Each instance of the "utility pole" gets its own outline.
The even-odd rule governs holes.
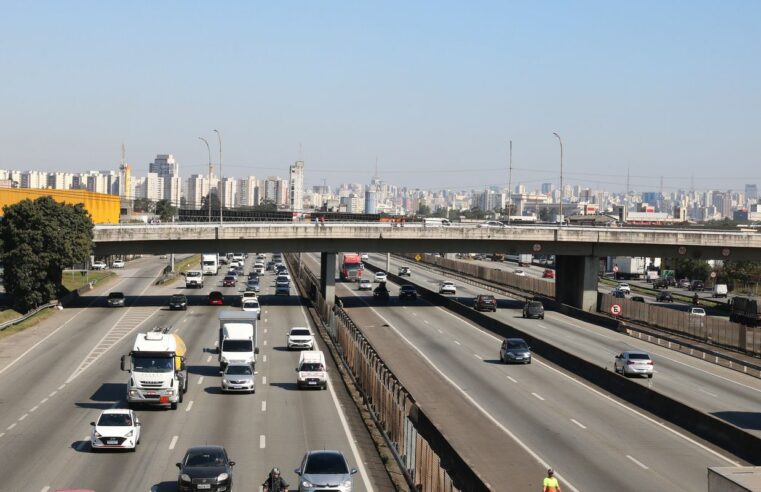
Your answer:
[[[554,132],[553,135],[558,139],[560,147],[560,189],[559,212],[560,220],[559,224],[559,228],[561,228],[564,219],[562,210],[563,200],[563,147],[562,140],[558,133]]]
[[[211,223],[211,191],[212,175],[213,169],[211,157],[210,147],[207,140],[202,137],[197,137],[207,146],[208,155],[209,163],[208,161],[209,169],[209,189],[207,197],[207,203],[209,215],[209,223]]]
[[[216,129],[212,130],[218,135],[219,145],[219,155],[220,177],[220,188],[224,186],[223,182],[222,161],[222,141],[220,132]],[[224,205],[222,201],[222,194],[220,191],[219,195],[220,203],[220,227],[223,226],[223,211]]]
[[[509,203],[507,208],[508,212],[508,216],[507,225],[510,225],[511,218],[512,212],[512,190],[511,186],[512,170],[512,139],[509,142],[509,163],[508,184],[508,188],[507,192],[508,192]]]

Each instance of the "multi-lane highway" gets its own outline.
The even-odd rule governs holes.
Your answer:
[[[175,466],[190,445],[223,444],[236,464],[234,471],[235,490],[257,490],[271,467],[279,466],[294,489],[298,482],[293,472],[308,449],[338,449],[344,453],[350,465],[360,470],[354,477],[355,490],[389,490],[391,486],[352,403],[331,362],[329,391],[298,391],[294,382],[298,353],[283,349],[287,329],[310,324],[298,296],[273,297],[272,275],[266,275],[262,284],[260,333],[255,394],[221,394],[215,350],[219,310],[240,308],[206,306],[206,296],[210,290],[222,290],[229,301],[239,296],[239,288],[220,288],[221,275],[207,278],[202,290],[185,290],[180,282],[165,286],[152,286],[163,265],[154,256],[133,261],[107,286],[83,296],[77,306],[61,310],[36,327],[0,341],[0,491],[51,491],[61,488],[80,487],[103,491],[175,490],[178,472]],[[142,441],[135,453],[92,453],[89,444],[90,424],[104,408],[123,407],[128,373],[120,371],[119,356],[130,351],[136,333],[165,325],[183,338],[188,348],[189,390],[177,410],[138,409],[142,425]],[[192,302],[187,311],[168,312],[166,305],[170,293],[185,292]],[[124,291],[128,297],[126,308],[105,308],[104,296],[111,290]]]
[[[363,330],[369,338],[392,335],[403,340],[451,382],[451,392],[463,391],[483,410],[484,416],[496,422],[495,434],[473,436],[474,441],[499,439],[509,432],[541,460],[559,470],[571,490],[667,490],[677,488],[704,489],[706,466],[730,466],[739,460],[616,400],[539,358],[527,366],[505,366],[498,363],[499,339],[477,326],[425,301],[399,303],[393,286],[389,305],[375,303],[370,294],[358,292],[354,284],[338,284],[336,294],[370,307],[378,319],[376,326],[389,326],[380,336],[376,327]],[[725,374],[713,367],[679,372],[671,368],[687,364],[678,355],[657,353],[654,385],[684,386],[680,391],[686,397],[692,392],[703,394],[706,399],[696,396],[699,401],[711,402],[717,410],[728,408],[743,411],[756,399],[759,387],[754,381],[738,381],[736,374]],[[639,344],[571,320],[556,319],[553,312],[543,321],[523,321],[516,309],[503,309],[509,301],[503,300],[496,315],[538,334],[550,333],[549,341],[562,345],[583,355],[611,366],[615,352]],[[434,289],[440,278],[413,264],[412,281]],[[471,299],[477,291],[459,286],[458,296]],[[699,391],[702,379],[716,384],[706,390],[715,396]],[[401,353],[380,352],[390,365]],[[385,267],[385,257],[372,255],[370,261]],[[355,303],[343,302],[350,315]],[[719,401],[728,394],[733,399],[725,405]],[[392,271],[400,264],[393,260]]]

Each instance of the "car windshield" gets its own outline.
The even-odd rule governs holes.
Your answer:
[[[444,282],[443,281],[442,286],[452,286],[455,285],[451,282]]]
[[[172,302],[181,302],[185,300],[185,296],[173,295],[170,300]]]
[[[300,370],[303,371],[319,371],[323,370],[322,366],[320,363],[314,362],[306,362],[301,365]]]
[[[160,358],[154,357],[147,357],[133,356],[133,362],[134,370],[138,372],[152,372],[156,373],[171,372],[173,369],[173,357],[164,357]]]
[[[525,341],[513,341],[509,340],[507,345],[507,349],[510,350],[528,350],[528,347]]]
[[[123,293],[118,292],[114,292],[109,294],[109,299],[122,299],[125,297]]]
[[[223,351],[228,352],[252,352],[252,340],[224,340],[223,343]]]
[[[117,426],[121,427],[132,426],[132,420],[130,415],[125,413],[117,413],[113,414],[109,413],[110,414],[102,414],[99,419],[97,425],[100,426]]]
[[[378,272],[374,275],[377,277],[384,277],[387,275],[383,272]]]
[[[203,263],[204,266],[212,266],[216,264],[216,261],[212,260],[204,260]]]
[[[293,336],[308,336],[312,333],[307,329],[292,329],[290,333]]]
[[[253,302],[249,301],[244,303],[244,307],[248,309],[258,309],[259,307],[259,303],[257,302]]]
[[[648,360],[650,359],[649,355],[640,353],[630,353],[628,357],[631,360],[635,359],[642,360]]]
[[[413,286],[406,285],[401,287],[401,290],[406,291],[415,291],[415,287]]]
[[[370,280],[368,279],[362,279],[361,278],[360,283],[365,284],[370,283]]]
[[[355,271],[361,269],[361,265],[357,263],[344,263],[343,265],[343,269],[350,271]]]
[[[229,365],[226,370],[226,374],[231,375],[252,375],[252,368],[248,365]]]
[[[187,272],[186,276],[189,277],[199,277],[202,275],[201,272]]]
[[[348,472],[347,465],[341,455],[332,453],[315,453],[309,457],[305,468],[304,473],[309,474],[347,474]]]
[[[214,450],[210,451],[204,451],[190,452],[187,457],[185,463],[185,467],[206,467],[223,466],[225,463],[223,452]]]

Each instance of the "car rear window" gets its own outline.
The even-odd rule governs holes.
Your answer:
[[[487,295],[483,295],[482,297],[481,295],[481,301],[490,302],[494,301],[495,300],[494,296]]]
[[[649,355],[646,354],[632,353],[630,354],[629,355],[629,359],[649,360],[650,359]]]

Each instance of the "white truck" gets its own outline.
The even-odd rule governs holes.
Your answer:
[[[219,257],[218,253],[202,253],[201,265],[202,273],[205,275],[217,275],[219,270]]]
[[[224,370],[228,364],[233,363],[239,364],[243,363],[250,364],[255,368],[256,356],[259,352],[257,332],[257,313],[246,311],[223,311],[218,314],[219,324],[219,341],[218,358],[220,366],[220,370]]]
[[[327,370],[324,355],[322,351],[312,351],[301,352],[298,365],[296,369],[297,375],[297,385],[299,389],[308,388],[316,388],[327,389]]]
[[[193,270],[185,272],[185,282],[186,288],[203,288],[204,282],[203,275],[202,271],[198,270]]]
[[[138,404],[168,406],[175,411],[178,404],[183,401],[183,394],[187,391],[188,383],[188,374],[185,362],[186,347],[182,339],[177,335],[158,330],[150,332],[137,334],[132,350],[129,354],[121,356],[121,370],[131,373],[127,385],[127,404],[131,408]]]
[[[645,278],[647,267],[647,259],[644,257],[609,257],[608,262],[608,271],[615,272],[617,279],[629,280],[634,279],[640,279]]]

